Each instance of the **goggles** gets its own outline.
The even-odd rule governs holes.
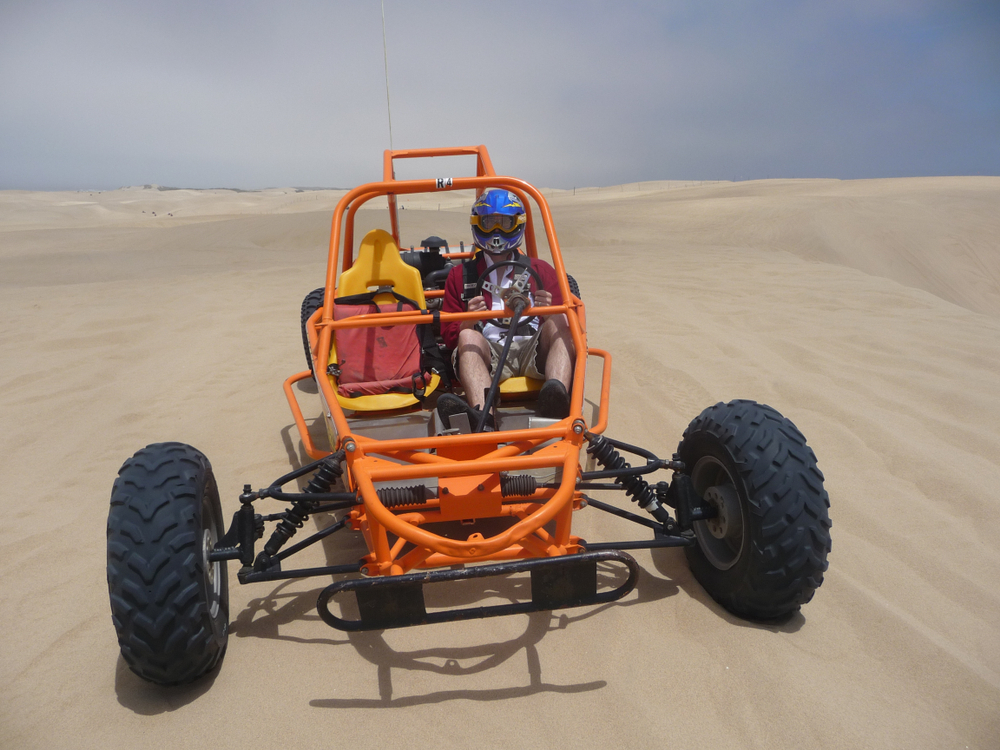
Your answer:
[[[470,223],[479,228],[482,232],[487,233],[491,232],[497,229],[504,233],[509,233],[515,230],[520,225],[525,223],[526,219],[525,214],[511,215],[496,214],[478,215],[471,215]]]

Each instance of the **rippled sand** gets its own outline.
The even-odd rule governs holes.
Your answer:
[[[204,450],[214,465],[228,516],[244,483],[264,485],[299,462],[302,452],[280,385],[303,365],[298,316],[302,296],[323,282],[331,212],[343,191],[187,191],[132,189],[92,194],[0,192],[0,471],[3,478],[0,589],[0,746],[14,748],[147,748],[257,745],[321,746],[796,748],[996,748],[1000,742],[1000,328],[1000,177],[853,181],[776,180],[742,183],[655,183],[573,191],[548,191],[567,268],[582,286],[591,344],[614,353],[611,435],[669,456],[686,425],[705,405],[747,397],[777,407],[804,431],[828,480],[834,543],[826,582],[802,612],[780,627],[746,623],[729,616],[703,593],[676,549],[635,555],[644,571],[635,594],[609,607],[348,636],[324,626],[314,611],[322,580],[239,586],[231,567],[232,639],[220,670],[193,686],[160,690],[134,677],[118,655],[105,582],[105,527],[111,483],[122,461],[150,441],[181,440]],[[409,199],[402,216],[404,244],[434,234],[468,241],[467,197]],[[593,511],[578,514],[576,529],[588,539],[639,538],[643,533]],[[316,547],[310,559],[357,554],[357,547]],[[364,228],[381,224],[381,212],[359,214]],[[318,416],[316,396],[302,392],[303,407]]]

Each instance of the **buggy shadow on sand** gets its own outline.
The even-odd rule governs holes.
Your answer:
[[[604,435],[610,404],[611,355],[588,346],[584,303],[573,278],[568,276],[547,202],[539,191],[525,181],[495,174],[486,148],[480,147],[385,152],[383,180],[347,192],[334,212],[325,285],[305,297],[301,328],[309,366],[283,385],[305,450],[314,461],[259,489],[246,485],[227,528],[210,462],[199,450],[181,443],[150,444],[125,462],[113,487],[108,524],[108,580],[113,618],[123,657],[138,676],[161,685],[189,682],[215,668],[226,650],[229,620],[227,560],[239,560],[238,581],[243,584],[315,576],[336,577],[318,596],[318,613],[330,626],[348,631],[381,629],[591,605],[617,600],[632,591],[640,568],[627,550],[684,546],[694,577],[727,610],[748,619],[783,619],[810,600],[823,578],[830,546],[828,500],[814,454],[794,424],[770,407],[744,399],[710,406],[691,422],[670,459]],[[421,250],[400,252],[395,200],[401,195],[503,187],[519,196],[527,212],[524,253],[538,258],[534,221],[540,218],[563,304],[528,308],[528,264],[517,262],[503,311],[441,312],[442,284],[449,269],[471,255],[434,237]],[[542,418],[532,401],[541,384],[522,377],[499,383],[499,367],[486,397],[496,408],[497,429],[489,431],[458,414],[445,425],[434,409],[438,395],[453,388],[437,334],[443,321],[509,318],[511,329],[524,316],[565,315],[576,351],[568,417]],[[436,609],[426,604],[424,585],[519,574],[525,575],[524,598],[495,605]],[[623,542],[583,540],[572,533],[573,515],[585,509],[601,510],[650,529],[649,540]],[[290,563],[298,552],[334,534],[361,533],[368,551],[358,563],[297,568]],[[457,155],[475,157],[476,177],[395,180],[394,160]],[[314,379],[322,403],[331,451],[315,445],[295,396],[294,383]],[[355,244],[354,221],[359,207],[377,198],[388,200],[390,231],[373,230]],[[600,364],[600,399],[591,423],[584,416],[584,386],[590,363]],[[591,498],[588,491],[619,490],[642,512]],[[312,516],[326,524],[316,532],[292,542]],[[284,510],[261,515],[262,501],[284,503]],[[285,488],[298,479],[306,484],[300,491]],[[670,480],[651,477],[667,470]]]

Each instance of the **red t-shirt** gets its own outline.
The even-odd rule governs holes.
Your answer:
[[[467,305],[462,298],[464,288],[463,263],[452,268],[447,279],[441,312],[466,312]],[[544,260],[530,258],[522,254],[517,254],[516,259],[530,262],[532,268],[537,272],[543,283],[543,288],[552,294],[552,305],[561,305],[563,302],[555,269]],[[457,345],[461,321],[442,322],[441,331],[445,345],[450,349],[454,349]],[[479,252],[476,257],[477,263],[477,278],[485,272],[487,267],[485,253]],[[492,307],[492,296],[484,290],[483,295],[488,310]],[[537,290],[537,284],[533,276],[530,280],[530,289],[533,294]]]

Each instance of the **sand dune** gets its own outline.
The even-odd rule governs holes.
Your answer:
[[[122,461],[148,442],[182,440],[203,449],[214,465],[228,514],[244,482],[260,486],[297,464],[302,454],[279,384],[303,365],[297,318],[303,294],[322,284],[331,211],[342,192],[125,190],[99,193],[0,193],[0,458],[3,479],[0,748],[150,748],[280,742],[293,746],[395,744],[457,746],[752,748],[1000,748],[1000,594],[994,580],[1000,561],[1000,244],[1000,178],[929,178],[871,181],[779,180],[732,184],[650,183],[603,190],[548,191],[568,269],[579,280],[587,306],[590,343],[614,353],[611,435],[669,455],[687,423],[706,405],[741,396],[770,404],[789,416],[806,435],[828,480],[834,543],[826,582],[800,614],[781,626],[760,626],[733,619],[703,594],[677,550],[636,554],[643,571],[636,593],[610,607],[348,636],[327,628],[314,611],[321,581],[231,587],[232,638],[221,670],[190,688],[158,689],[135,678],[119,658],[104,580],[106,519],[111,483]],[[468,240],[467,202],[413,200],[402,214],[404,244],[432,235]],[[591,539],[636,533],[610,518],[578,513],[579,532]],[[362,211],[364,228],[382,224],[381,212]],[[358,550],[315,550],[316,561]],[[304,391],[302,405],[318,414],[315,397]]]

